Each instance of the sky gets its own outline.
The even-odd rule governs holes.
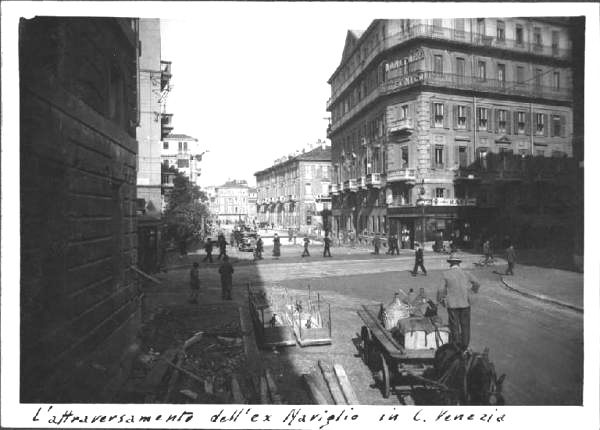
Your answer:
[[[314,13],[289,4],[285,8],[269,6],[269,13],[256,12],[261,6],[236,8],[228,11],[209,9],[193,18],[161,20],[162,60],[172,61],[172,89],[167,98],[167,111],[173,114],[173,133],[183,133],[197,138],[208,153],[203,157],[201,185],[218,185],[229,179],[245,179],[251,184],[255,183],[254,173],[272,165],[274,160],[326,138],[327,119],[326,103],[330,95],[328,80],[339,64],[348,29],[366,29],[375,16],[364,14],[349,14],[347,18],[332,21],[330,16],[313,6]]]

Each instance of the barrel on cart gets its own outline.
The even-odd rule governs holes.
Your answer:
[[[363,305],[358,313],[364,323],[361,329],[361,344],[360,349],[363,360],[371,369],[378,372],[383,395],[387,399],[392,392],[399,394],[403,399],[405,403],[412,403],[412,392],[415,387],[440,390],[446,390],[445,386],[437,381],[426,378],[427,373],[432,369],[436,349],[443,344],[448,342],[449,333],[447,328],[432,318],[408,318],[399,321],[398,325],[392,331],[385,328],[380,318],[380,312],[376,306]]]

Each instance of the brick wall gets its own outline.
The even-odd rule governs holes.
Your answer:
[[[21,178],[21,402],[77,402],[100,401],[108,379],[118,371],[119,357],[131,338],[139,313],[140,297],[135,276],[129,266],[137,264],[136,203],[136,166],[137,144],[135,139],[136,95],[135,52],[128,20],[38,18],[21,24],[21,144],[20,148]],[[48,54],[50,61],[36,55],[43,51]]]

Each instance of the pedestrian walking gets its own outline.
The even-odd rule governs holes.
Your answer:
[[[438,290],[438,303],[447,308],[451,342],[455,344],[463,351],[467,349],[470,341],[470,318],[471,292],[477,293],[480,286],[478,279],[470,273],[464,271],[460,266],[461,260],[452,254],[447,261],[450,265],[450,269],[446,270],[442,276],[442,283]]]
[[[233,230],[230,234],[230,247],[233,248],[235,243],[235,235]]]
[[[508,265],[507,269],[506,270],[505,275],[514,275],[513,271],[515,263],[516,257],[515,251],[513,245],[510,245],[506,250],[506,258]]]
[[[290,228],[288,230],[288,242],[292,242],[293,238],[293,230],[294,229]]]
[[[379,255],[379,251],[381,243],[381,238],[380,240],[379,234],[376,234],[373,240],[374,252],[375,255]]]
[[[212,254],[213,246],[213,245],[210,237],[207,237],[204,248],[206,254],[205,258],[201,261],[206,262],[208,259],[212,264],[213,262]]]
[[[226,256],[226,249],[227,243],[223,233],[220,233],[218,237],[219,254],[217,259],[220,260],[222,256],[223,257]]]
[[[309,245],[310,241],[308,237],[305,237],[303,241],[303,252],[301,256],[304,257],[310,257],[309,250]]]
[[[279,238],[277,233],[274,234],[273,243],[273,249],[272,253],[275,258],[278,259],[280,256],[281,255],[280,250],[280,246],[281,246],[280,242],[280,238]]]
[[[257,235],[256,246],[256,257],[258,260],[262,260],[263,259],[262,255],[263,251],[263,242],[261,237],[259,236],[261,235]]]
[[[423,250],[419,243],[415,243],[416,250],[415,253],[415,262],[414,267],[412,273],[413,276],[416,276],[419,268],[422,270],[424,275],[426,276],[427,272],[424,266],[424,255]]]
[[[484,242],[483,247],[483,252],[485,257],[484,264],[487,264],[492,262],[493,261],[493,257],[491,245],[489,239]]]
[[[323,257],[331,257],[330,247],[332,241],[327,233],[324,239],[324,246]]]
[[[392,255],[397,254],[395,255],[399,255],[398,241],[398,237],[394,234],[392,234],[389,239],[389,246],[388,253]]]
[[[198,304],[198,295],[200,287],[199,269],[198,271],[199,264],[196,262],[194,262],[190,271],[190,298],[189,303],[194,304]]]
[[[225,255],[222,263],[219,269],[219,273],[221,278],[221,282],[222,300],[232,300],[232,294],[231,296],[232,288],[232,276],[234,272],[233,267],[229,261],[229,256]]]

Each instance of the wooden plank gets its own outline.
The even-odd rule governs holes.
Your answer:
[[[152,282],[156,284],[161,285],[161,281],[154,277],[144,272],[140,269],[137,267],[133,265],[130,265],[130,268],[143,277]]]
[[[233,397],[235,404],[244,404],[246,403],[246,399],[243,394],[238,381],[236,377],[232,375],[231,384],[231,389]]]
[[[193,373],[177,365],[172,362],[165,359],[163,359],[166,364],[183,373],[200,383],[204,385],[205,381],[205,380],[199,377]]]
[[[281,397],[278,392],[277,386],[268,368],[265,371],[265,377],[271,400],[274,404],[282,404],[282,402]]]
[[[339,385],[338,380],[333,371],[330,365],[320,360],[319,359],[318,365],[322,373],[327,385],[335,403],[338,405],[342,404],[343,405],[347,404],[346,399]]]
[[[324,405],[329,404],[325,396],[318,387],[318,385],[315,380],[315,376],[311,374],[303,374],[302,379],[307,387],[308,393],[313,403],[319,405]]]
[[[358,405],[360,404],[354,390],[348,377],[342,365],[335,363],[333,367],[335,373],[338,379],[339,384],[346,400],[347,404],[352,405]]]

